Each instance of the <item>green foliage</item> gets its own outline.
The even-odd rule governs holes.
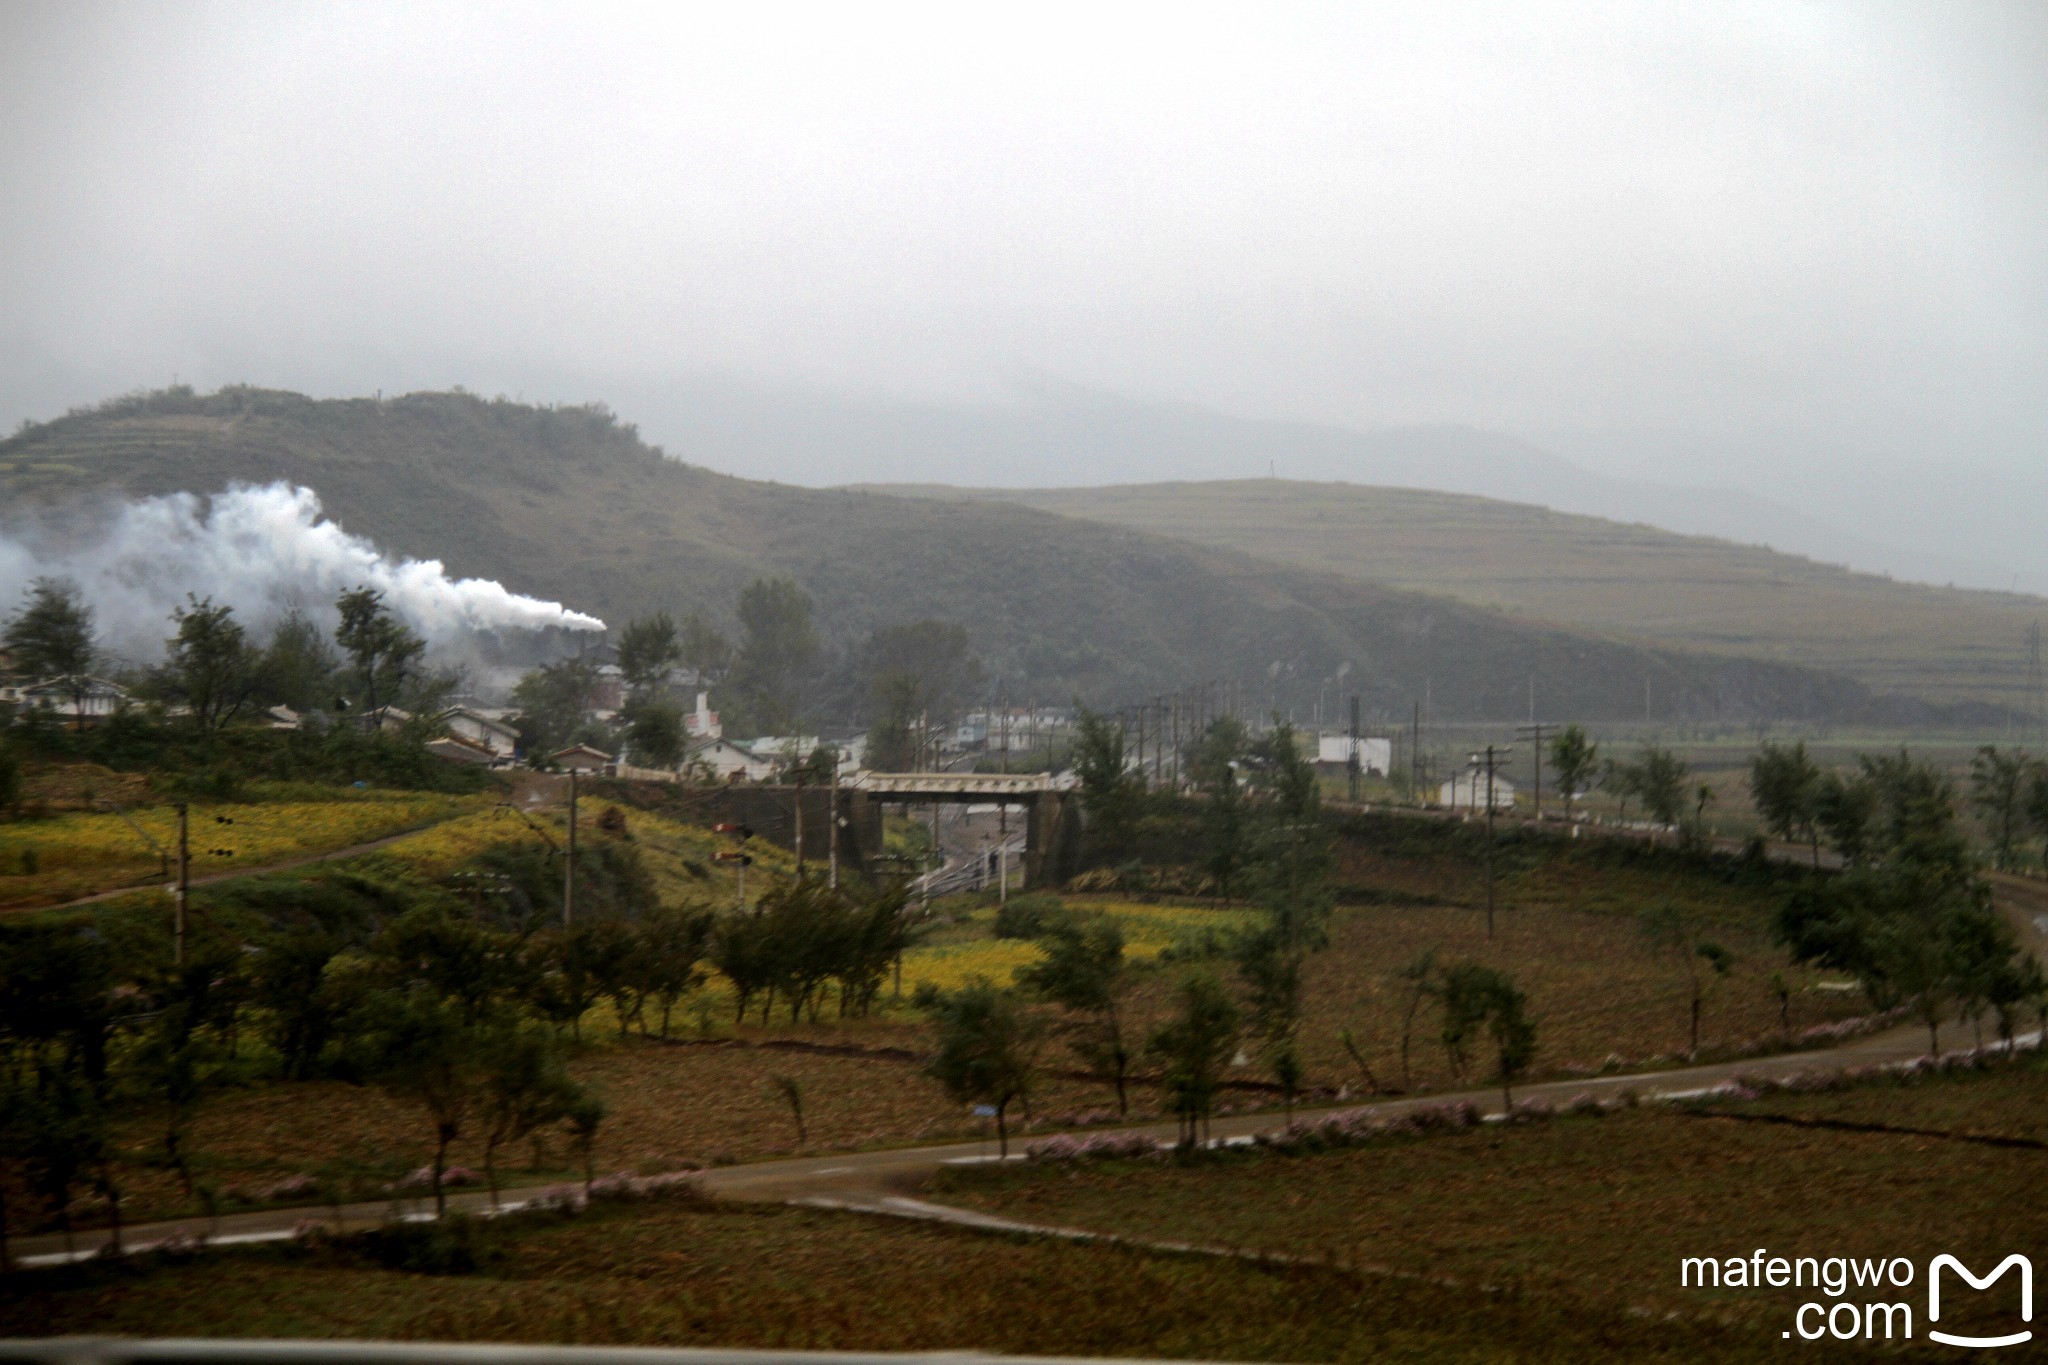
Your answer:
[[[946,728],[982,685],[982,672],[963,627],[933,619],[877,629],[859,649],[856,670],[874,709],[870,738],[870,765],[881,771],[911,770],[919,756],[926,736]]]
[[[1074,767],[1081,781],[1081,799],[1086,818],[1084,858],[1091,863],[1115,861],[1126,854],[1147,799],[1141,778],[1127,770],[1124,737],[1120,726],[1082,706],[1077,709]]]
[[[1809,757],[1803,740],[1788,747],[1766,742],[1751,761],[1750,792],[1760,819],[1767,831],[1782,840],[1803,839],[1812,845],[1817,864],[1824,780],[1821,770]]]
[[[518,710],[522,743],[529,761],[539,766],[549,755],[573,743],[585,724],[597,681],[597,666],[593,661],[580,657],[561,660],[529,672],[514,686],[513,701]]]
[[[184,704],[194,725],[203,730],[218,730],[235,720],[252,703],[261,685],[261,657],[233,616],[233,607],[188,595],[187,605],[172,612],[178,632],[168,644],[168,655],[162,678],[165,695]]]
[[[927,1070],[957,1101],[990,1105],[995,1110],[1000,1154],[1007,1156],[1007,1112],[1011,1103],[1028,1097],[1036,1082],[1038,1053],[1044,1032],[1043,1023],[1027,1011],[1018,996],[981,980],[952,993],[928,992],[918,1002],[932,1020],[935,1034],[935,1055]]]
[[[285,705],[302,714],[332,709],[335,701],[335,680],[340,664],[334,650],[317,624],[295,610],[276,624],[259,666],[260,694],[268,703]]]
[[[1598,745],[1590,740],[1581,724],[1573,723],[1568,725],[1550,740],[1548,756],[1554,776],[1556,788],[1564,798],[1568,820],[1576,798],[1590,788],[1598,769]]]
[[[1608,786],[1619,794],[1639,798],[1647,814],[1658,824],[1674,827],[1678,825],[1686,800],[1689,765],[1674,751],[1652,743],[1641,745],[1634,762],[1609,765]]]
[[[1214,976],[1197,971],[1180,982],[1177,1014],[1150,1036],[1146,1051],[1163,1063],[1162,1082],[1178,1120],[1182,1147],[1192,1147],[1213,1110],[1215,1094],[1238,1045],[1241,1018],[1229,993]]]
[[[1475,964],[1457,964],[1444,971],[1441,988],[1443,1044],[1456,1069],[1462,1073],[1474,1031],[1483,1027],[1494,1048],[1494,1079],[1502,1086],[1504,1103],[1512,1109],[1511,1085],[1525,1073],[1537,1053],[1537,1029],[1527,1012],[1527,999],[1504,972]]]
[[[387,1270],[430,1276],[469,1275],[490,1269],[504,1258],[503,1242],[489,1222],[458,1213],[423,1223],[392,1221],[350,1236],[347,1246],[359,1250],[370,1262]]]
[[[674,669],[682,660],[682,647],[678,639],[674,621],[665,611],[630,621],[622,631],[617,646],[618,665],[628,687],[636,694],[665,685]]]
[[[1125,955],[1122,930],[1114,920],[1099,915],[1080,918],[1063,916],[1050,922],[1042,933],[1043,958],[1017,972],[1017,984],[1070,1013],[1061,1030],[1077,1056],[1091,1073],[1116,1088],[1120,1114],[1128,1112],[1127,1086],[1132,1057],[1122,1014],[1122,1002],[1130,984],[1130,965]]]
[[[998,908],[992,927],[993,936],[999,939],[1036,939],[1061,927],[1068,917],[1064,905],[1057,896],[1045,892],[1012,897]]]
[[[626,750],[632,762],[640,766],[655,768],[674,768],[680,764],[685,752],[687,737],[682,709],[664,697],[636,695],[629,700],[624,712]]]
[[[808,678],[822,647],[812,619],[812,600],[791,577],[767,576],[754,579],[740,594],[737,612],[742,632],[732,677],[746,716],[760,732],[784,733],[796,720],[798,689]]]
[[[1971,764],[1970,805],[1984,825],[1995,868],[2008,871],[2018,867],[2020,844],[2029,827],[2028,795],[2041,765],[2023,751],[2005,750],[1987,744],[1979,749]]]
[[[83,603],[77,585],[70,580],[42,577],[33,580],[24,591],[23,605],[0,633],[0,646],[11,656],[13,668],[34,679],[89,673],[95,653],[92,609]]]
[[[425,641],[396,618],[384,603],[382,591],[360,587],[340,593],[336,603],[341,619],[334,640],[350,659],[358,696],[364,709],[372,712],[382,706],[396,703],[425,649]]]
[[[838,1012],[842,1015],[867,1015],[890,968],[917,938],[903,887],[861,894],[848,885],[834,890],[822,878],[808,877],[772,888],[753,910],[721,916],[709,931],[708,958],[734,986],[737,1019],[743,1019],[753,999],[760,998],[765,1023],[779,993],[796,1020],[808,1009],[815,1020],[824,1003],[827,983],[838,981]]]
[[[1691,1054],[1697,1057],[1704,1001],[1713,982],[1727,976],[1735,960],[1731,951],[1705,936],[1706,927],[1697,906],[1666,898],[1641,914],[1643,930],[1651,942],[1677,958],[1688,972]]]

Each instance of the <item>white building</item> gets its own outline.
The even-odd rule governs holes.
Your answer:
[[[701,770],[719,781],[745,780],[758,782],[767,780],[775,772],[775,765],[758,757],[747,749],[726,740],[719,738],[691,745],[686,752],[685,767]]]
[[[685,734],[689,740],[715,740],[722,737],[722,727],[718,713],[709,708],[707,691],[697,691],[694,711],[684,716]]]
[[[582,774],[602,774],[614,764],[614,756],[588,745],[579,743],[553,753],[550,757],[554,766],[564,771]]]
[[[44,679],[16,689],[13,698],[22,708],[44,711],[66,720],[83,721],[99,719],[113,714],[127,705],[128,693],[116,683],[88,675],[65,676]]]
[[[1490,786],[1492,807],[1497,811],[1514,809],[1514,785],[1496,769],[1490,779],[1484,764],[1471,764],[1440,785],[1439,805],[1456,810],[1484,811],[1487,806]]]
[[[1323,734],[1318,737],[1317,763],[1349,769],[1354,744],[1360,771],[1385,777],[1390,772],[1392,759],[1392,739],[1362,737],[1354,740],[1347,734]]]

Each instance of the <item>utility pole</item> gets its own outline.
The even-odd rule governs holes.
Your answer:
[[[1350,696],[1349,711],[1349,741],[1347,757],[1347,769],[1349,781],[1349,800],[1355,805],[1360,800],[1361,766],[1359,754],[1360,732],[1360,697],[1355,693]]]
[[[838,851],[840,820],[840,805],[838,791],[839,754],[836,746],[831,749],[831,769],[828,811],[828,874],[829,886],[835,891],[838,887]]]
[[[795,770],[794,849],[796,878],[801,881],[804,870],[804,842],[803,835],[804,813],[804,770],[799,766]]]
[[[1542,762],[1546,732],[1556,728],[1548,723],[1533,722],[1518,728],[1520,732],[1531,734],[1533,744],[1534,778],[1533,799],[1535,820],[1540,824],[1542,812],[1541,802],[1542,790]]]
[[[564,895],[563,924],[566,930],[572,924],[574,904],[574,882],[578,832],[578,772],[572,768],[570,775],[570,793],[568,823],[567,853],[564,874]]]
[[[178,877],[174,893],[174,965],[182,966],[184,962],[189,886],[188,806],[181,801],[176,807],[178,819]]]
[[[1418,805],[1423,804],[1422,797],[1421,754],[1419,742],[1421,704],[1418,699],[1412,703],[1410,750],[1411,799]]]
[[[1512,750],[1488,744],[1484,752],[1486,779],[1486,823],[1487,926],[1489,939],[1495,935],[1495,881],[1494,806],[1496,762],[1505,760]]]

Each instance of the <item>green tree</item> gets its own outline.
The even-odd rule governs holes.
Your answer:
[[[1589,739],[1583,727],[1575,723],[1568,725],[1550,740],[1549,754],[1557,790],[1562,794],[1565,803],[1566,819],[1570,823],[1576,798],[1590,788],[1598,768],[1598,745]]]
[[[1636,791],[1652,819],[1664,826],[1675,827],[1679,824],[1686,800],[1689,767],[1676,752],[1651,743],[1645,743],[1640,749],[1634,767]]]
[[[678,647],[680,662],[707,681],[721,679],[732,664],[733,649],[729,638],[701,614],[693,612],[685,617],[679,630]]]
[[[434,1138],[431,1180],[438,1218],[446,1213],[444,1181],[449,1146],[468,1129],[475,1116],[486,1085],[485,1059],[490,1045],[489,1025],[469,1019],[457,1005],[427,990],[417,989],[400,994],[388,992],[373,1006],[377,1019],[366,1032],[366,1072],[393,1097],[420,1105],[431,1122]]]
[[[709,947],[715,917],[709,909],[664,904],[648,915],[635,929],[634,962],[642,990],[659,1004],[660,1036],[665,1039],[669,1036],[672,1011],[679,1000],[700,984],[699,964],[704,960]]]
[[[335,678],[340,665],[332,647],[317,624],[295,610],[278,622],[263,653],[259,669],[261,695],[271,703],[287,706],[302,713],[332,708],[335,698]]]
[[[83,713],[84,681],[92,666],[96,648],[92,609],[84,603],[76,584],[64,578],[38,577],[25,589],[23,605],[0,633],[0,647],[6,650],[16,670],[33,678],[46,679],[62,677],[70,679],[74,714]]]
[[[484,1166],[493,1206],[498,1205],[497,1151],[541,1128],[569,1117],[583,1098],[583,1090],[569,1077],[552,1034],[507,1020],[484,1033],[480,1040],[479,1057],[482,1075],[476,1102],[476,1123],[483,1140]]]
[[[336,604],[341,618],[334,640],[349,658],[365,711],[374,711],[385,705],[395,704],[425,651],[425,641],[391,613],[381,591],[361,586],[340,593]]]
[[[734,668],[734,679],[748,715],[761,731],[782,734],[794,724],[800,688],[820,654],[821,644],[813,623],[811,598],[789,577],[763,577],[755,579],[740,594],[738,605],[741,637]]]
[[[1734,955],[1726,948],[1706,936],[1704,921],[1696,907],[1666,898],[1642,913],[1642,929],[1653,946],[1679,959],[1687,973],[1690,1026],[1690,1055],[1698,1057],[1703,1006],[1714,981],[1725,979],[1734,964]]]
[[[513,700],[519,714],[519,724],[528,761],[538,766],[547,756],[574,742],[588,723],[598,677],[596,665],[585,657],[561,660],[526,673],[513,688]]]
[[[674,669],[682,660],[682,648],[673,619],[664,611],[648,617],[635,619],[624,627],[617,645],[618,666],[628,687],[636,696],[644,692],[659,690],[666,685]]]
[[[2019,866],[2019,847],[2028,825],[2028,797],[2032,780],[2040,764],[2022,751],[2002,750],[1988,744],[1977,751],[1971,766],[1970,805],[1984,826],[1995,867],[2006,872]]]
[[[636,695],[628,700],[623,716],[627,751],[635,763],[651,768],[672,769],[680,764],[685,752],[687,737],[681,707],[664,697]]]
[[[880,738],[886,753],[903,768],[909,767],[925,734],[947,727],[982,686],[982,669],[972,650],[967,631],[959,625],[931,619],[877,629],[860,648],[858,670],[875,705],[873,733]]]
[[[1495,1079],[1502,1085],[1504,1108],[1512,1109],[1511,1084],[1525,1074],[1537,1051],[1537,1030],[1528,1015],[1526,997],[1505,973],[1475,964],[1457,964],[1448,969],[1442,977],[1443,1043],[1456,1073],[1462,1076],[1474,1032],[1483,1028],[1493,1044],[1495,1055]]]
[[[1016,993],[1000,991],[986,981],[976,981],[953,993],[924,992],[918,1001],[934,1022],[937,1052],[927,1071],[957,1101],[989,1105],[995,1110],[1000,1154],[1007,1157],[1007,1111],[1012,1102],[1027,1101],[1036,1081],[1038,1053],[1044,1030],[1042,1022],[1029,1013]]]
[[[1782,841],[1800,840],[1809,843],[1813,865],[1818,866],[1819,855],[1821,794],[1824,774],[1809,757],[1803,740],[1788,746],[1765,742],[1751,761],[1750,780],[1752,798],[1762,824],[1769,833]]]
[[[1128,1077],[1133,1059],[1123,1016],[1123,999],[1131,983],[1121,927],[1105,916],[1063,917],[1052,922],[1039,941],[1044,957],[1016,973],[1019,984],[1068,1011],[1071,1017],[1062,1030],[1077,1057],[1092,1073],[1115,1088],[1120,1116],[1128,1112]]]
[[[1834,771],[1822,774],[1812,798],[1814,826],[1845,865],[1853,866],[1864,861],[1869,852],[1871,827],[1877,809],[1877,792],[1861,775],[1845,776]]]
[[[1081,800],[1086,819],[1086,838],[1094,861],[1111,861],[1128,853],[1147,797],[1141,779],[1127,769],[1124,736],[1120,727],[1082,706],[1077,714],[1074,764],[1081,781]]]
[[[1194,973],[1180,983],[1178,1013],[1152,1034],[1146,1050],[1163,1064],[1162,1082],[1178,1121],[1180,1146],[1190,1148],[1202,1137],[1227,1065],[1235,1053],[1241,1029],[1238,1009],[1221,982],[1207,973]]]
[[[185,703],[195,726],[203,731],[219,730],[237,718],[252,701],[261,683],[261,657],[233,616],[233,607],[188,595],[187,605],[173,610],[177,633],[169,642],[165,678],[170,694]]]
[[[1248,1030],[1259,1042],[1261,1055],[1291,1104],[1301,1069],[1297,1045],[1303,1007],[1305,959],[1327,945],[1327,925],[1333,904],[1329,835],[1320,818],[1319,793],[1312,764],[1299,747],[1291,725],[1278,725],[1256,748],[1266,802],[1247,875],[1252,900],[1264,913],[1261,923],[1239,936],[1233,956],[1248,993]]]

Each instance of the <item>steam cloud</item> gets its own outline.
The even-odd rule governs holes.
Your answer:
[[[325,519],[315,491],[278,482],[265,486],[236,485],[206,501],[186,492],[126,503],[96,537],[61,548],[0,535],[0,616],[12,610],[26,584],[39,575],[74,579],[95,612],[104,641],[115,650],[153,656],[170,631],[168,617],[191,593],[233,606],[246,624],[263,626],[293,607],[327,618],[338,593],[361,584],[384,591],[386,603],[438,649],[453,648],[482,631],[558,629],[604,631],[603,621],[555,603],[513,593],[495,580],[450,578],[439,560],[392,559],[367,540]]]

